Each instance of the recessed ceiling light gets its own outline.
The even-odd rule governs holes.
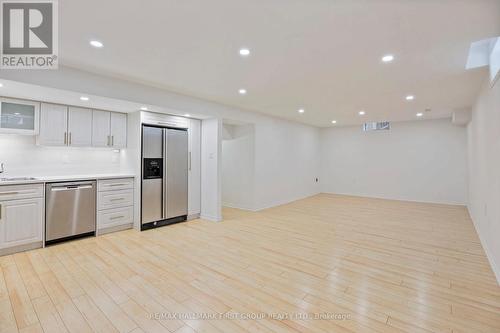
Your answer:
[[[412,95],[408,95],[407,97],[406,95],[406,100],[410,101],[415,99],[416,98]]]
[[[366,114],[365,111],[359,111],[359,113],[357,114],[361,115],[361,116]]]
[[[96,48],[102,48],[104,46],[103,43],[97,40],[91,40],[90,43],[90,45]]]
[[[184,114],[185,117],[190,117],[192,115],[188,114]]]
[[[146,106],[141,106],[140,109],[144,111],[147,111],[148,109],[148,107]]]
[[[423,115],[423,113],[417,113],[416,116],[418,117],[422,117]]]
[[[299,113],[303,113],[306,111],[303,109],[299,109],[298,111]]]
[[[394,56],[390,54],[383,56],[382,59],[383,62],[386,63],[392,62],[394,60]]]
[[[80,100],[84,101],[88,101],[89,99],[89,97],[83,96],[82,97],[81,95]]]
[[[336,124],[338,122],[336,120],[332,120],[331,122],[332,124]]]
[[[0,87],[3,87],[3,85],[4,84],[0,83]]]
[[[246,89],[239,89],[239,94],[244,95],[248,92],[247,91]]]
[[[243,48],[239,50],[239,54],[242,56],[246,56],[250,55],[250,50],[246,48]]]
[[[15,112],[14,115],[19,116],[21,114],[19,112]]]

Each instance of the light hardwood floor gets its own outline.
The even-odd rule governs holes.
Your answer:
[[[465,207],[413,203],[330,195],[319,195],[286,205],[255,213],[224,209],[225,222],[215,223],[198,220],[140,233],[132,230],[72,242],[0,258],[0,332],[147,332],[496,332],[500,332],[500,292]],[[235,320],[198,318],[207,314],[235,315]],[[313,316],[321,313],[329,317],[317,320],[300,317],[306,314]],[[265,318],[247,321],[242,317],[257,314]],[[169,314],[188,314],[189,317],[167,319]]]

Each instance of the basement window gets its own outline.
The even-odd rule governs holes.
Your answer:
[[[363,125],[363,131],[367,132],[368,131],[391,130],[390,129],[390,122],[368,122]]]

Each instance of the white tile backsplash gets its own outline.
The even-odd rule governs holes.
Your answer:
[[[48,176],[81,174],[126,173],[131,172],[132,168],[129,165],[127,159],[127,149],[117,150],[106,148],[55,147],[36,146],[36,141],[34,136],[28,136],[8,134],[0,134],[0,162],[4,163],[7,176]]]

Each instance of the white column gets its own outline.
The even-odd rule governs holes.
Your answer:
[[[221,195],[221,162],[222,122],[220,119],[213,118],[202,121],[201,130],[201,214],[201,218],[204,219],[217,222],[222,220],[222,213],[221,208],[222,204]]]

